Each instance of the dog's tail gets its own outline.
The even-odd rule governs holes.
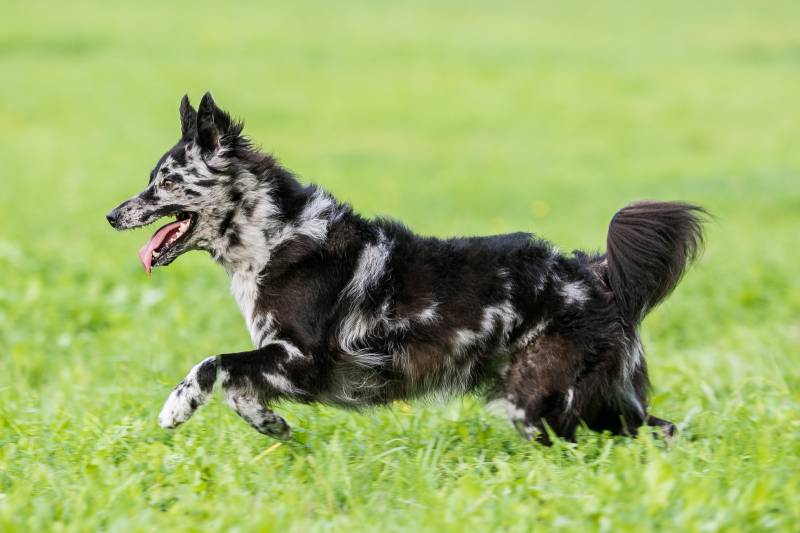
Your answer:
[[[607,265],[608,281],[623,319],[629,324],[635,326],[656,306],[670,294],[679,282],[688,266],[698,257],[703,245],[703,224],[708,213],[705,209],[691,204],[676,202],[643,201],[628,205],[615,214],[610,223],[607,238]]]

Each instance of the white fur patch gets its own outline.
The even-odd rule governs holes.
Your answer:
[[[567,411],[571,410],[574,399],[574,388],[570,387],[567,392],[565,403],[566,403],[565,410],[566,411]]]
[[[344,294],[358,301],[364,297],[370,288],[377,284],[384,272],[386,264],[390,256],[391,248],[382,235],[377,244],[367,244],[362,251],[359,257],[358,263],[352,278],[348,283],[344,290]]]
[[[514,423],[525,421],[525,410],[515,405],[511,400],[500,398],[493,400],[487,404],[487,407],[492,414],[499,416],[504,416]]]
[[[212,356],[205,359],[193,367],[181,383],[169,395],[158,417],[159,426],[166,429],[172,429],[185,422],[193,415],[197,408],[207,401],[211,391],[206,392],[201,389],[197,380],[197,376],[200,366],[216,358]]]
[[[373,330],[380,320],[365,314],[357,309],[350,311],[344,318],[340,326],[339,341],[340,348],[346,353],[355,354],[361,349]]]
[[[304,235],[317,240],[322,240],[327,237],[328,223],[328,219],[323,217],[324,213],[334,206],[334,201],[319,188],[306,205],[299,217],[296,230],[298,234]]]
[[[529,329],[522,334],[516,343],[518,347],[524,347],[528,346],[538,337],[539,337],[549,324],[549,320],[544,320],[539,322]]]
[[[295,394],[301,391],[284,376],[278,374],[268,373],[264,372],[262,375],[270,385],[279,391],[288,394]]]
[[[622,369],[623,377],[623,382],[629,382],[632,378],[634,374],[641,365],[644,358],[643,348],[641,343],[638,338],[634,338],[627,343],[627,348],[624,353]]]
[[[408,316],[397,317],[392,319],[388,319],[389,309],[389,301],[383,303],[381,311],[382,315],[379,321],[385,324],[388,329],[394,331],[408,331],[415,325],[430,325],[435,323],[439,320],[440,316],[437,309],[439,304],[435,302],[422,310],[414,313]]]
[[[514,403],[510,396],[506,399],[497,399],[492,402],[496,407],[503,408],[505,409],[505,414],[509,420],[513,422],[524,421],[525,419],[525,411]]]
[[[508,405],[508,417],[513,421],[525,421],[525,413],[524,409],[517,407],[510,403]]]
[[[327,236],[330,220],[335,219],[337,214],[333,213],[335,201],[321,189],[317,189],[304,207],[297,220],[281,226],[274,220],[274,216],[269,219],[269,225],[273,227],[270,232],[275,235],[268,241],[268,247],[270,251],[279,245],[298,236],[304,236],[322,242]]]
[[[385,267],[391,252],[391,246],[381,233],[378,243],[366,245],[360,254],[353,276],[342,291],[342,297],[350,300],[349,304],[350,310],[343,319],[339,329],[339,346],[346,353],[356,355],[362,348],[369,336],[378,325],[383,324],[388,325],[386,314],[388,310],[389,301],[383,303],[378,313],[372,314],[365,313],[360,307],[362,302],[370,290],[379,282],[385,271]]]
[[[628,403],[636,409],[638,415],[643,419],[646,415],[645,410],[632,388],[628,387],[626,394]]]
[[[566,305],[580,305],[588,301],[589,297],[587,287],[581,282],[576,281],[574,282],[569,282],[564,284],[560,291],[560,293],[564,299]]]
[[[455,353],[463,353],[479,343],[482,339],[480,333],[465,328],[457,330],[454,335],[453,345]]]
[[[510,333],[514,326],[520,319],[513,306],[508,300],[496,306],[490,306],[485,309],[483,314],[483,318],[481,323],[483,336],[488,336],[496,327],[499,323],[502,337],[502,342],[506,342]]]
[[[271,345],[278,345],[282,347],[285,351],[287,355],[289,361],[298,358],[304,357],[304,355],[300,349],[292,343],[288,341],[284,340],[277,339],[273,339],[268,342],[264,344],[264,346]]]
[[[621,370],[622,375],[619,386],[619,391],[621,395],[629,405],[635,408],[639,416],[644,417],[646,413],[635,392],[632,380],[635,373],[642,363],[644,357],[643,348],[638,338],[635,337],[627,342],[628,347],[623,356],[623,362]]]
[[[258,397],[245,390],[226,388],[224,394],[225,402],[233,409],[246,421],[259,432],[278,438],[289,438],[291,435],[291,430],[282,417],[269,410]]]
[[[433,302],[433,303],[415,315],[415,320],[423,324],[430,324],[434,322],[439,319],[438,306],[438,302]]]
[[[229,273],[246,270],[261,272],[268,263],[276,243],[265,236],[277,233],[281,224],[277,219],[278,209],[267,193],[268,189],[263,186],[259,186],[245,194],[243,201],[250,202],[253,206],[252,213],[249,217],[241,210],[237,210],[232,222],[237,226],[236,235],[240,244],[236,246],[229,246],[227,237],[216,237],[216,247],[219,251],[215,255]],[[219,199],[220,205],[225,205],[226,199]],[[237,179],[241,180],[245,178],[240,175]]]
[[[258,321],[254,314],[255,304],[257,300],[259,292],[258,281],[258,273],[253,269],[249,270],[234,270],[231,274],[231,283],[230,290],[240,309],[241,313],[247,324],[250,335],[254,345],[258,344],[260,337],[262,328],[258,328]]]
[[[457,330],[454,335],[453,344],[454,353],[461,354],[472,348],[483,345],[499,327],[502,343],[506,343],[513,327],[519,323],[520,317],[508,300],[500,304],[486,307],[483,311],[479,331],[475,331],[467,328]]]

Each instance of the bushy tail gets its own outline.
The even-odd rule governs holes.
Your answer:
[[[608,280],[623,318],[631,325],[637,325],[649,311],[665,299],[677,285],[689,264],[699,255],[703,245],[703,235],[702,226],[707,213],[703,208],[688,203],[644,201],[628,205],[615,214],[610,223],[607,239]]]

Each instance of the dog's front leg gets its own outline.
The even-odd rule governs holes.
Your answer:
[[[253,368],[248,368],[249,363],[246,357],[239,360],[236,354],[217,357],[209,357],[194,367],[180,383],[172,390],[158,417],[159,426],[166,429],[173,429],[188,420],[200,406],[208,400],[213,390],[221,360],[225,360],[225,369],[223,375],[223,387],[225,400],[237,413],[253,427],[260,432],[279,439],[288,439],[291,435],[291,429],[283,418],[268,409],[264,398],[267,391],[257,386],[257,379],[252,379],[249,373]]]
[[[208,357],[194,367],[180,383],[173,389],[165,403],[158,417],[158,423],[163,428],[172,429],[183,423],[191,417],[199,406],[203,405],[208,399],[213,390],[217,375],[218,357]]]
[[[226,402],[249,424],[258,431],[273,438],[286,439],[291,436],[291,429],[285,420],[267,407],[273,401],[283,398],[298,400],[309,400],[311,396],[307,389],[314,372],[313,359],[302,354],[290,342],[275,340],[254,351],[222,355],[219,360],[222,389]]]

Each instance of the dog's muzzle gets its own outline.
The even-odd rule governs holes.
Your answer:
[[[112,227],[116,228],[119,218],[120,214],[119,212],[119,208],[115,208],[109,212],[106,216],[107,220]]]

